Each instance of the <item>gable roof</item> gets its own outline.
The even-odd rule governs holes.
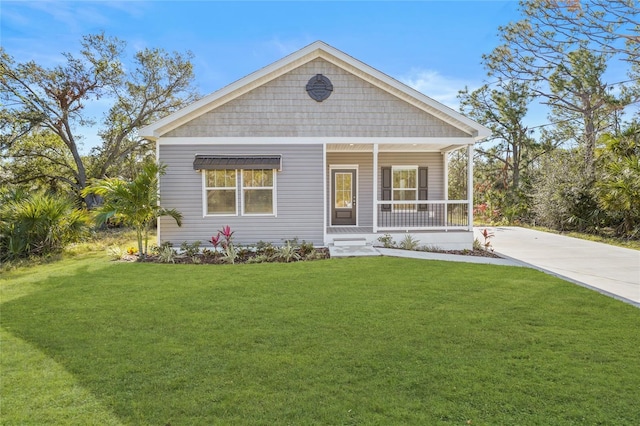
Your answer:
[[[317,41],[221,89],[216,91],[185,107],[139,130],[139,135],[150,140],[155,140],[170,131],[284,74],[314,59],[321,58],[333,64],[383,90],[461,130],[473,137],[477,141],[489,136],[492,132],[485,127],[414,89],[325,43],[321,41]]]

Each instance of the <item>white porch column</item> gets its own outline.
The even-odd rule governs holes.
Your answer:
[[[323,143],[322,147],[323,153],[323,170],[322,174],[323,196],[323,240],[326,247],[329,241],[328,236],[327,230],[328,224],[328,193],[327,176],[328,172],[327,163],[327,144]]]
[[[469,222],[468,227],[469,231],[473,231],[473,171],[474,149],[474,144],[467,145],[468,155],[467,176],[467,187],[468,209],[468,218]]]
[[[379,148],[378,144],[373,144],[373,225],[373,234],[377,233],[378,229],[378,206],[377,202],[378,196],[378,152]]]
[[[448,179],[449,181],[448,162],[448,154],[450,154],[446,151],[442,153],[443,157],[443,163],[444,185],[444,200],[447,201],[449,200],[448,192],[449,184]]]

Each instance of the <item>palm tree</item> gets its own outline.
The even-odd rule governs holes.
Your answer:
[[[603,208],[612,213],[617,213],[622,216],[622,222],[618,228],[618,233],[631,238],[640,226],[640,128],[637,124],[631,126],[619,135],[605,135],[602,139],[605,144],[599,159],[603,167],[603,174],[596,184],[596,188],[600,204]]]
[[[0,262],[30,256],[44,256],[61,251],[66,244],[79,240],[88,229],[88,216],[84,210],[77,210],[72,200],[62,197],[42,192],[28,192],[17,189],[0,191]]]
[[[108,178],[95,181],[83,191],[83,197],[89,194],[94,194],[104,198],[104,203],[95,210],[95,220],[100,225],[111,219],[132,227],[136,230],[139,254],[143,257],[147,255],[149,230],[156,219],[162,216],[169,216],[175,219],[176,223],[181,227],[182,219],[182,214],[174,209],[165,209],[159,206],[158,184],[159,176],[165,173],[166,165],[159,165],[154,162],[146,163],[140,172],[133,180],[128,182],[119,178]]]

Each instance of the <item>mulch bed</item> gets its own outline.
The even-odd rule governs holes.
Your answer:
[[[134,259],[122,259],[129,261],[135,261],[147,263],[163,263],[186,264],[226,264],[228,263],[220,253],[215,254],[211,253],[201,254],[190,256],[176,254],[170,262],[163,262],[159,256],[151,254],[143,258],[136,256],[126,256]],[[288,261],[291,263],[295,262],[328,259],[330,256],[328,248],[319,247],[314,249],[314,255],[310,258],[299,258],[301,259],[292,258]],[[258,256],[254,251],[246,250],[241,250],[237,258],[235,259],[234,264],[252,263],[252,259]],[[276,259],[257,263],[288,263],[281,259]]]
[[[158,255],[151,254],[143,258],[141,258],[136,255],[126,255],[120,260],[130,262],[159,263],[190,264],[226,264],[225,259],[219,254],[215,255],[210,253],[204,254],[200,253],[192,256],[181,255],[177,254],[170,262],[163,262]],[[493,258],[500,259],[500,256],[491,251],[474,249],[475,250],[439,250],[430,252],[437,253],[468,256]],[[290,259],[290,262],[306,261],[327,259],[330,258],[329,249],[324,247],[314,248],[315,254],[312,258]],[[258,255],[254,252],[250,251],[242,251],[235,260],[234,264],[252,263],[252,259]],[[286,263],[281,258],[276,260],[266,261],[261,263],[277,262]]]
[[[480,257],[494,258],[501,259],[502,257],[498,255],[491,251],[474,249],[475,250],[452,250],[434,251],[437,253],[449,254],[460,255]]]

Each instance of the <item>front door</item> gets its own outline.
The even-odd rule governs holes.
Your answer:
[[[331,174],[332,200],[331,198],[331,225],[351,225],[355,226],[357,224],[356,211],[356,202],[357,174],[355,169],[332,169]]]

